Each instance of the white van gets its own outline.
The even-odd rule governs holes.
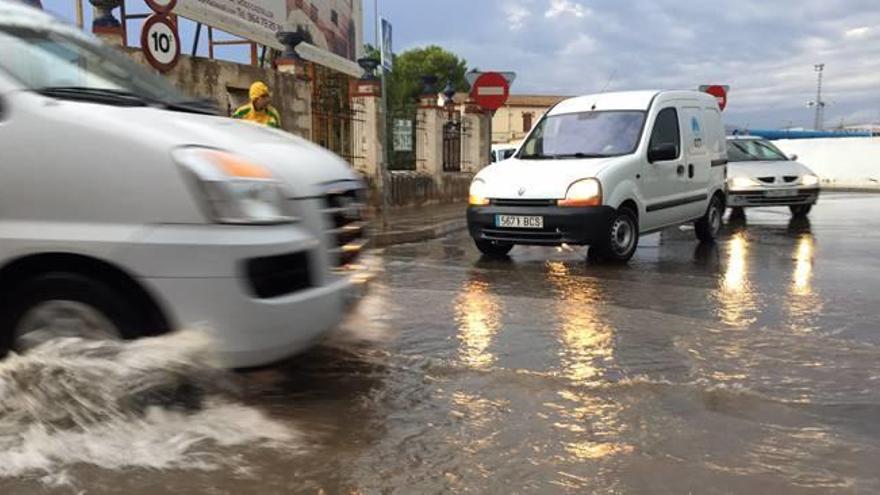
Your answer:
[[[533,129],[514,158],[488,166],[478,173],[471,185],[468,218],[469,231],[480,251],[489,256],[504,256],[517,244],[544,245],[592,245],[591,252],[609,260],[626,261],[634,254],[640,235],[693,220],[699,240],[712,241],[720,230],[725,198],[726,150],[724,131],[718,105],[712,96],[694,91],[642,91],[590,95],[564,100],[551,109]]]
[[[365,242],[361,215],[362,185],[343,160],[313,144],[283,132],[212,115],[157,76],[85,34],[35,10],[0,0],[0,298],[0,351],[22,349],[56,335],[135,338],[204,324],[217,334],[221,362],[230,368],[269,364],[303,349],[340,322],[362,288],[353,264]]]

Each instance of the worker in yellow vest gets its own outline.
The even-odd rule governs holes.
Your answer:
[[[249,121],[275,128],[281,128],[281,120],[278,111],[270,105],[271,101],[271,95],[268,87],[264,82],[257,81],[252,84],[249,90],[249,95],[250,103],[246,104],[235,111],[233,118]]]

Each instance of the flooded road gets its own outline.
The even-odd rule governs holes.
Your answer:
[[[647,237],[628,267],[587,264],[584,249],[515,248],[509,261],[482,260],[465,233],[423,244],[390,247],[380,254],[382,274],[346,328],[312,352],[274,368],[238,374],[220,372],[198,362],[198,346],[176,336],[141,347],[73,355],[56,348],[0,366],[0,493],[591,493],[880,493],[880,286],[880,197],[840,195],[824,197],[808,221],[791,222],[786,209],[749,210],[747,220],[728,225],[717,247],[698,246],[691,231],[676,229]],[[145,383],[158,383],[160,401],[138,406]],[[69,394],[54,389],[57,375],[65,376]]]

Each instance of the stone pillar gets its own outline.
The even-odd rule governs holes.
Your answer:
[[[112,11],[121,5],[122,0],[89,0],[94,8],[94,18],[92,26],[93,33],[104,42],[112,46],[120,47],[125,45],[124,32],[123,28],[119,20],[114,17]]]
[[[486,113],[470,99],[465,103],[462,119],[466,131],[463,137],[463,148],[462,153],[463,163],[468,167],[463,167],[462,172],[476,173],[489,163],[489,154],[491,147],[491,143],[486,141],[490,131]]]
[[[416,149],[417,170],[431,176],[438,185],[442,181],[443,137],[443,126],[446,121],[446,117],[443,108],[437,105],[437,95],[432,93],[423,95],[420,99],[417,114],[418,127]]]
[[[379,176],[384,156],[386,143],[384,130],[382,129],[381,100],[381,82],[376,79],[363,79],[352,82],[351,89],[352,102],[353,106],[360,117],[352,123],[355,140],[354,161],[353,166],[368,179],[370,183],[378,185],[382,182]]]
[[[296,47],[307,39],[301,31],[293,32],[283,31],[276,34],[279,41],[285,45],[285,49],[281,56],[275,60],[275,66],[278,72],[294,79],[294,99],[292,105],[296,120],[286,126],[294,133],[306,139],[311,140],[312,114],[311,89],[311,82],[306,69],[306,61],[300,57],[296,51]]]

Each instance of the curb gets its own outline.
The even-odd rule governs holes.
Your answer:
[[[402,244],[420,242],[445,236],[455,232],[461,231],[467,229],[467,223],[465,219],[459,219],[440,223],[427,227],[416,229],[397,231],[378,232],[373,235],[371,239],[371,246],[374,248],[380,248],[398,244]]]

